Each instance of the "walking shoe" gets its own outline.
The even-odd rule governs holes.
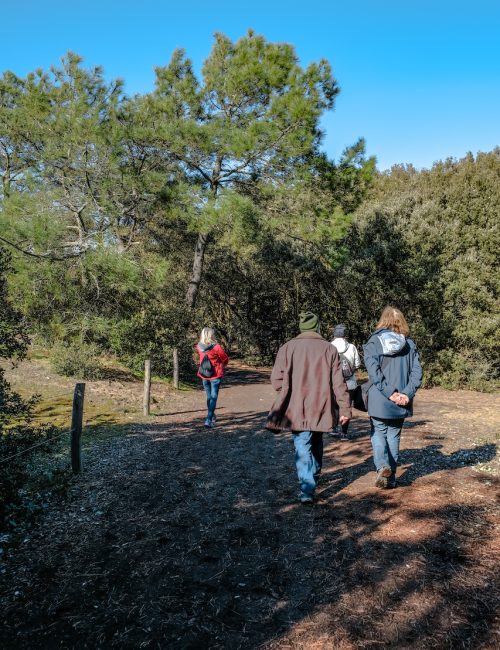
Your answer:
[[[383,467],[377,471],[377,477],[375,482],[375,486],[384,489],[388,487],[389,479],[392,473],[389,467]]]
[[[327,432],[327,434],[333,437],[338,437],[340,436],[340,432],[338,427],[336,427],[330,431]]]
[[[397,485],[396,476],[394,472],[388,479],[388,484],[387,486],[389,489],[393,489],[397,487]]]
[[[208,418],[207,418],[204,423],[204,426],[207,428],[211,428],[213,427],[212,420],[211,420]]]
[[[300,503],[304,505],[312,505],[314,502],[314,498],[312,495],[302,494],[299,497]]]
[[[349,439],[349,438],[348,434],[346,434],[342,433],[340,436],[340,440],[343,441],[348,441]]]

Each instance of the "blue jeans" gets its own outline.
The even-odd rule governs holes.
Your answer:
[[[303,431],[301,432],[293,432],[293,438],[295,449],[295,460],[300,486],[301,494],[305,496],[313,496],[322,466],[323,448],[323,432]]]
[[[382,419],[371,417],[371,432],[370,432],[374,458],[374,462],[377,472],[384,467],[389,467],[394,474],[396,470],[399,456],[400,436],[404,420],[403,418],[397,419]]]
[[[207,398],[207,408],[208,410],[207,419],[213,420],[215,412],[218,395],[221,382],[221,378],[211,380],[207,379],[203,379],[203,386],[205,390]]]

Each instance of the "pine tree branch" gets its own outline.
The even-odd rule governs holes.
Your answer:
[[[279,137],[272,143],[257,151],[241,164],[232,169],[230,169],[219,177],[221,181],[230,176],[242,172],[250,163],[254,162],[263,156],[269,151],[275,148],[282,139],[300,125],[299,121],[290,125],[280,133]]]
[[[187,159],[175,152],[172,152],[172,155],[180,161],[185,163],[185,164],[199,172],[208,183],[211,183],[211,179],[209,175],[198,165],[188,159]]]
[[[24,249],[15,243],[5,238],[0,236],[0,240],[25,255],[39,259],[44,259],[52,261],[65,261],[69,259],[79,257],[85,253],[85,250],[79,251],[81,252],[66,255],[62,257],[56,256],[50,253],[43,254],[39,254],[28,251]]]

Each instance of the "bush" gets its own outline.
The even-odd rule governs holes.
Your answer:
[[[54,348],[51,361],[52,367],[57,373],[65,376],[76,377],[89,380],[95,380],[104,378],[106,373],[99,356],[99,352],[96,346],[84,344],[69,346],[62,346]]]
[[[37,400],[36,396],[26,400],[13,390],[4,375],[4,370],[0,366],[0,528],[13,511],[23,507],[23,487],[36,475],[41,476],[38,467],[33,468],[33,458],[40,453],[51,451],[54,444],[53,438],[55,430],[51,427],[34,427],[31,422],[33,408]],[[0,359],[19,360],[25,358],[28,341],[28,332],[22,316],[12,305],[8,298],[6,275],[10,269],[10,257],[0,246],[0,303],[2,307],[0,314]],[[46,443],[40,446],[40,442]]]
[[[151,359],[153,375],[171,377],[173,369],[173,347],[178,347],[180,377],[184,380],[188,380],[195,375],[195,367],[193,363],[194,345],[196,340],[190,333],[187,326],[183,326],[187,319],[182,309],[169,309],[152,307],[146,314],[120,321],[109,331],[109,338],[111,345],[111,351],[130,368],[140,373],[144,372],[144,359]]]
[[[12,426],[0,436],[0,463],[2,467],[0,474],[0,529],[6,520],[12,523],[13,513],[21,509],[33,510],[37,495],[36,490],[30,490],[30,497],[26,497],[26,485],[40,487],[45,480],[45,472],[41,470],[42,463],[37,462],[41,454],[48,454],[52,453],[57,442],[55,438],[56,428],[49,426],[43,426],[35,427],[24,421]],[[35,457],[37,461],[35,465],[34,461]],[[40,445],[41,441],[46,444]]]
[[[388,174],[380,176],[376,184],[373,197],[357,210],[347,241],[351,254],[332,290],[340,294],[345,308],[345,320],[357,338],[365,338],[385,304],[393,304],[402,309],[407,317],[424,364],[425,386],[441,386],[448,389],[463,388],[493,391],[499,386],[500,350],[498,331],[500,323],[498,295],[500,286],[497,257],[500,240],[497,224],[500,205],[500,148],[490,153],[437,164],[430,170],[419,172],[411,169],[395,168]]]
[[[498,389],[500,384],[494,370],[490,365],[488,360],[480,358],[471,350],[462,350],[459,354],[451,350],[442,350],[436,356],[435,360],[426,367],[425,372],[427,379],[426,385],[430,386],[434,385],[449,389],[465,388],[485,392],[494,392]]]

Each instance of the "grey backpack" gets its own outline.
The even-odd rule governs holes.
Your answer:
[[[341,352],[339,353],[341,366],[343,376],[346,380],[352,377],[354,373],[354,371],[348,359],[347,358],[344,353]]]

